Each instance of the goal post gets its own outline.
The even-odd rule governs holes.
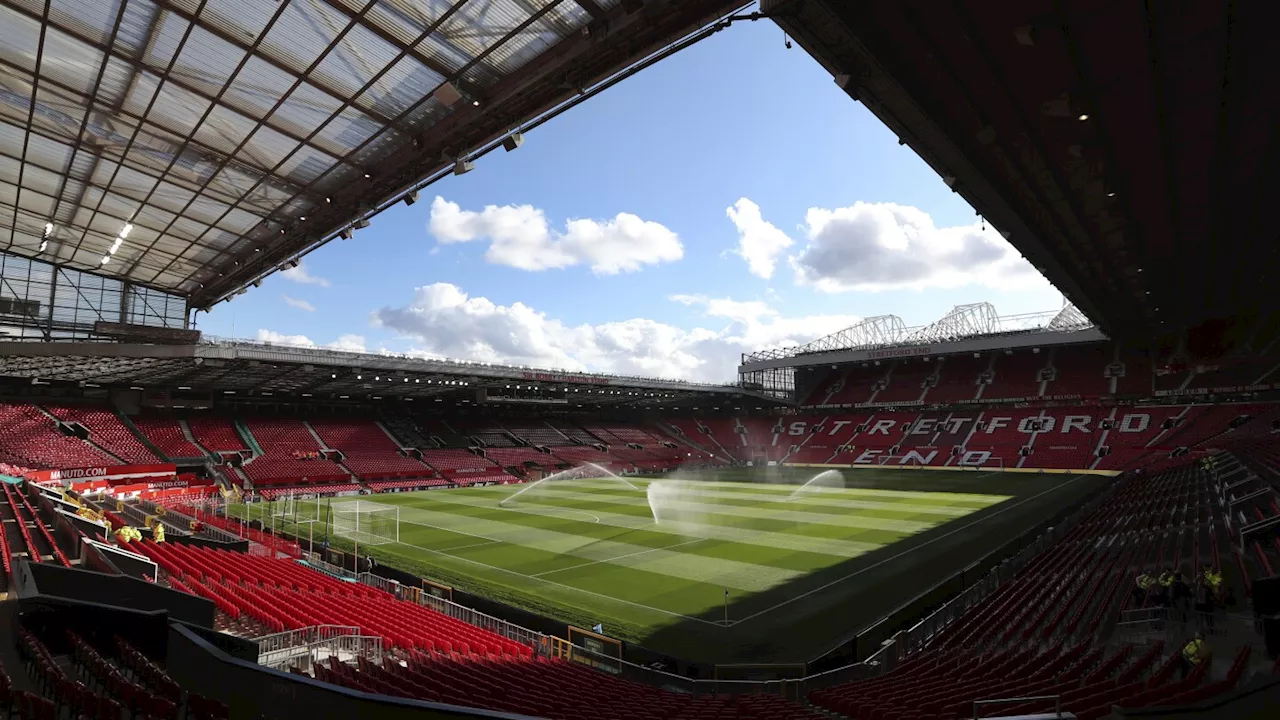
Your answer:
[[[331,510],[333,535],[351,540],[355,543],[366,545],[383,545],[399,542],[399,506],[360,500],[333,504]]]

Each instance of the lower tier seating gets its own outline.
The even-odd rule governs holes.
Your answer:
[[[1126,646],[1110,652],[1097,640],[1102,626],[1127,606],[1148,604],[1148,598],[1132,592],[1137,575],[1154,568],[1169,569],[1194,579],[1205,564],[1216,568],[1231,539],[1223,521],[1212,476],[1197,466],[1184,466],[1163,473],[1126,479],[1079,515],[1079,523],[1027,563],[1016,576],[931,639],[930,645],[887,675],[810,693],[811,702],[849,717],[882,720],[973,717],[973,700],[1040,695],[1062,695],[1064,709],[1085,720],[1108,716],[1111,705],[1142,707],[1182,702],[1189,697],[1212,696],[1233,687],[1243,671],[1249,649],[1241,649],[1224,681],[1208,682],[1207,661],[1182,680],[1172,680],[1187,636],[1166,652],[1156,646],[1141,654]],[[992,711],[1003,715],[1035,712],[1044,708],[1004,706]]]

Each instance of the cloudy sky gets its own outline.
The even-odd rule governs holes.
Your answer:
[[[931,323],[957,304],[988,300],[1005,314],[1060,308],[1062,297],[933,173],[799,48],[786,50],[777,27],[763,22],[736,26],[630,79],[533,132],[517,152],[490,154],[467,176],[447,178],[428,189],[418,203],[384,212],[350,241],[336,241],[198,321],[205,333],[357,350],[409,352],[430,356],[712,381],[733,381],[741,353],[814,339],[874,315],[897,314],[909,325]]]

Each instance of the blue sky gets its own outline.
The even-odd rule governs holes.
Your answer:
[[[543,366],[728,382],[742,351],[809,340],[872,315],[897,314],[909,325],[929,323],[957,304],[989,299],[1002,314],[1058,309],[1062,298],[989,227],[984,232],[973,210],[859,103],[854,103],[801,48],[785,49],[781,30],[769,22],[736,25],[638,75],[528,134],[520,150],[483,157],[470,174],[439,181],[412,207],[400,205],[377,217],[351,241],[336,241],[305,258],[302,271],[270,277],[259,287],[199,318],[200,329],[212,334]]]

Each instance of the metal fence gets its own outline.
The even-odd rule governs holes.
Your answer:
[[[304,553],[303,559],[311,566],[331,575],[345,579],[356,580],[356,575],[352,572],[326,561],[318,553]]]
[[[353,662],[361,656],[379,662],[382,655],[382,638],[361,635],[359,627],[324,625],[288,631],[258,638],[259,664],[267,667],[285,669],[296,667],[309,671],[314,664],[326,661],[330,657],[337,657],[340,662]]]

